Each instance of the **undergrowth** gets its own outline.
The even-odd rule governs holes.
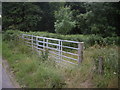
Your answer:
[[[101,87],[105,88],[118,87],[118,62],[118,51],[119,47],[115,45],[111,45],[103,46],[102,47],[97,44],[84,50],[84,61],[78,66],[73,66],[68,68],[62,67],[53,61],[53,59],[48,58],[47,53],[43,53],[39,55],[34,51],[30,48],[25,46],[24,43],[23,43],[17,39],[14,38],[9,40],[6,39],[7,37],[3,39],[2,48],[2,55],[4,59],[6,59],[9,63],[15,75],[17,80],[21,86],[21,87],[38,88],[83,88],[92,88]],[[101,75],[97,73],[97,69],[98,65],[96,64],[99,56],[102,56],[104,61],[104,74]]]
[[[33,88],[31,87],[37,88],[41,87],[42,88],[48,87],[49,88],[59,88],[63,87],[62,83],[64,83],[64,79],[62,75],[60,73],[59,75],[59,70],[56,68],[54,66],[52,62],[53,61],[44,61],[35,54],[35,51],[34,53],[30,53],[33,52],[27,47],[21,44],[20,46],[20,44],[16,46],[15,45],[13,42],[3,42],[3,57],[8,61],[12,68],[12,69],[14,72],[18,81],[22,87],[28,87]]]

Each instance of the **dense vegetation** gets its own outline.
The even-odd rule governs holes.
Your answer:
[[[91,88],[98,87],[107,88],[118,87],[118,77],[119,73],[118,64],[119,57],[118,56],[118,51],[120,42],[119,33],[120,28],[118,18],[120,18],[120,7],[119,3],[114,2],[114,3],[103,2],[99,3],[91,2],[81,2],[77,3],[73,2],[36,2],[38,3],[32,2],[2,2],[2,25],[3,33],[2,42],[3,40],[2,47],[2,57],[8,61],[15,75],[17,80],[22,87],[39,88],[65,88],[63,87],[72,88]],[[77,41],[84,42],[84,47],[85,45],[83,56],[84,54],[84,61],[78,66],[71,66],[62,67],[54,62],[54,58],[47,58],[44,54],[39,55],[34,51],[24,45],[22,39],[18,38],[21,34],[25,34],[24,33],[33,35],[60,39],[65,40]],[[99,57],[103,57],[103,73],[100,74],[98,71],[99,63]],[[76,46],[73,44],[69,44],[66,46]],[[73,49],[72,53],[76,53]]]
[[[10,29],[18,29],[24,31],[41,31],[56,32],[62,34],[98,34],[104,37],[109,36],[114,36],[119,35],[119,31],[120,27],[119,26],[119,22],[118,18],[120,18],[120,8],[119,3],[116,2],[112,3],[105,2],[101,3],[95,3],[89,2],[91,3],[83,2],[76,3],[72,2],[61,2],[57,3],[53,2],[46,2],[42,3],[38,2],[36,3],[20,2],[22,3],[16,2],[11,3],[7,2],[5,2],[1,5],[3,5],[2,9],[3,13],[3,30]]]
[[[40,56],[29,48],[24,45],[22,40],[20,39],[18,39],[18,35],[20,35],[20,33],[12,31],[8,31],[3,34],[3,44],[2,42],[3,47],[3,51],[2,55],[4,59],[6,59],[9,63],[13,72],[14,72],[15,76],[21,87],[38,88],[84,88],[92,88],[96,87],[109,88],[117,88],[118,86],[118,74],[119,76],[118,67],[118,62],[119,58],[118,55],[118,51],[119,47],[115,45],[113,45],[101,46],[97,44],[91,47],[86,48],[84,51],[84,59],[83,64],[82,62],[80,66],[68,66],[64,67],[55,63],[53,58],[46,58],[41,54]],[[99,56],[102,56],[104,60],[104,73],[100,74],[98,72],[98,64]]]
[[[118,36],[114,37],[107,37],[103,38],[102,36],[96,35],[95,34],[89,35],[76,34],[74,35],[75,34],[69,35],[63,35],[54,33],[42,32],[34,32],[28,31],[30,32],[25,32],[17,30],[9,30],[4,34],[6,34],[4,39],[9,40],[11,39],[9,35],[14,36],[14,34],[17,35],[26,34],[38,36],[52,38],[57,38],[63,40],[68,40],[75,41],[84,42],[85,44],[85,48],[92,46],[96,44],[99,44],[100,46],[115,45],[120,45],[120,38]],[[70,46],[71,46],[71,44],[67,45]],[[14,39],[14,37],[11,38]],[[16,37],[17,39],[17,36]]]

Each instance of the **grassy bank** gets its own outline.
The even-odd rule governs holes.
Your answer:
[[[15,44],[16,43],[7,42],[3,42],[3,56],[9,63],[16,77],[18,82],[19,82],[22,87],[26,87],[33,88],[31,87],[40,88],[38,87],[42,88],[47,87],[49,88],[56,87],[54,88],[58,87],[62,87],[62,83],[64,83],[64,81],[63,76],[59,73],[59,69],[55,68],[54,67],[53,63],[51,61],[47,61],[43,62],[42,58],[38,57],[38,56],[32,53],[31,54],[31,50],[28,50],[30,49],[26,47],[21,45],[20,46]]]
[[[114,45],[104,46],[102,47],[97,44],[84,50],[84,59],[83,63],[79,66],[75,66],[67,68],[62,67],[58,65],[55,64],[53,60],[43,58],[43,55],[39,56],[34,52],[32,52],[29,48],[25,46],[20,42],[14,38],[15,39],[7,38],[11,40],[3,40],[2,47],[3,51],[2,52],[3,59],[4,57],[9,63],[15,75],[17,80],[20,84],[22,87],[37,88],[76,88],[86,88],[105,87],[118,87],[118,46]],[[102,56],[104,60],[104,74],[101,75],[97,73],[97,61],[99,56]]]

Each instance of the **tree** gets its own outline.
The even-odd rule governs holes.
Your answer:
[[[36,25],[37,27],[38,21],[42,20],[41,19],[41,13],[42,13],[40,8],[36,5],[33,3],[24,2],[18,3],[19,2],[11,3],[10,3],[6,2],[8,3],[3,3],[3,29],[19,29],[24,31],[35,30],[36,30]]]
[[[54,11],[60,10],[58,9],[63,6],[64,6],[64,2],[46,2],[38,3],[39,2],[35,3],[40,9],[41,7],[42,12],[43,10],[41,17],[42,17],[41,22],[40,20],[38,24],[37,27],[38,25],[38,30],[41,31],[55,32],[54,27],[55,18],[54,15]]]
[[[54,27],[55,25],[55,32],[58,33],[63,34],[67,34],[74,28],[76,24],[75,20],[73,20],[73,13],[70,8],[71,7],[66,7],[68,6],[64,7],[61,7],[59,11],[55,11],[55,17],[56,21]]]
[[[119,25],[120,11],[120,7],[119,3],[115,2],[113,3],[103,2],[99,3],[91,2],[67,2],[40,2],[36,3],[30,2],[13,2],[3,2],[2,5],[2,12],[3,10],[2,17],[3,15],[2,20],[3,29],[19,29],[25,31],[32,31],[30,30],[37,31],[42,31],[55,32],[63,34],[98,34],[104,37],[111,36],[119,35],[119,31],[120,29]]]
[[[115,25],[116,21],[112,18],[115,18],[115,17],[108,18],[111,16],[112,16],[113,12],[115,12],[114,6],[113,8],[110,4],[112,3],[82,3],[85,5],[83,5],[86,9],[86,13],[78,13],[80,14],[76,15],[77,25],[79,29],[80,29],[83,34],[98,34],[104,37],[109,36],[114,36],[116,31],[116,27],[117,26],[113,25],[113,22]],[[111,20],[112,19],[112,22]]]

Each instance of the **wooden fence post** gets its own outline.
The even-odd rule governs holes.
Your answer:
[[[103,74],[103,70],[104,72],[103,68],[104,70],[103,63],[104,65],[103,61],[103,57],[101,56],[97,59],[99,59],[98,68],[98,74]]]
[[[79,44],[78,42],[78,64],[80,64],[83,60],[83,50],[84,42],[80,42]]]
[[[48,50],[48,38],[46,41],[47,46],[46,44],[46,47]]]

